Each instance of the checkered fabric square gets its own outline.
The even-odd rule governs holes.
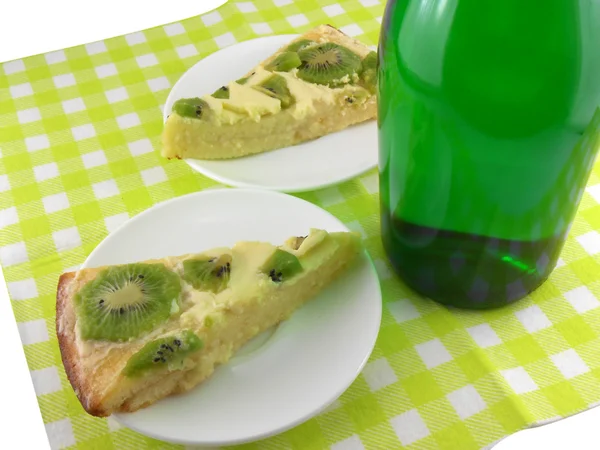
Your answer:
[[[76,269],[103,238],[125,221],[157,203],[217,185],[179,161],[166,161],[159,156],[163,105],[171,87],[185,71],[202,58],[225,47],[260,36],[304,31],[321,23],[330,23],[369,45],[377,44],[384,4],[381,0],[254,0],[229,3],[201,16],[114,38],[0,64],[0,258],[30,371],[52,448],[103,449],[182,448],[147,438],[110,420],[91,417],[82,410],[63,372],[54,329],[56,283],[61,272]],[[383,289],[384,311],[378,342],[367,365],[353,384],[330,408],[300,426],[269,439],[239,447],[247,449],[330,449],[334,450],[443,449],[469,450],[488,447],[508,434],[531,425],[571,415],[600,403],[600,167],[595,166],[558,266],[546,284],[523,301],[504,309],[487,312],[455,312],[413,294],[393,275],[380,243],[377,171],[372,171],[340,185],[297,195],[328,210],[354,230],[359,231],[375,263]]]

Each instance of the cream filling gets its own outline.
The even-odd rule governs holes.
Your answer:
[[[201,98],[206,101],[212,113],[213,120],[220,124],[233,124],[246,118],[259,122],[263,116],[275,114],[282,111],[280,100],[274,98],[259,91],[253,87],[260,84],[275,74],[283,77],[286,81],[289,92],[296,102],[287,110],[295,119],[301,119],[315,112],[315,103],[319,102],[330,105],[356,90],[361,88],[350,84],[351,81],[357,81],[358,75],[346,76],[340,81],[347,84],[340,87],[332,88],[324,85],[314,84],[300,79],[297,75],[299,69],[294,69],[288,72],[272,72],[258,65],[243,85],[233,81],[228,84],[229,94],[229,99],[217,99],[208,94]]]
[[[326,86],[310,83],[300,79],[297,76],[297,68],[290,72],[277,72],[277,74],[283,77],[286,81],[290,94],[294,97],[296,102],[292,107],[292,115],[297,118],[302,118],[315,111],[315,102],[320,101],[326,104],[333,104],[336,100],[336,95],[339,95],[342,89],[332,89]]]
[[[260,84],[267,79],[273,75],[273,72],[266,70],[261,66],[257,66],[254,71],[253,69],[254,74],[249,77],[244,86],[252,86]]]
[[[203,97],[213,111],[218,114],[225,110],[233,111],[235,113],[245,115],[256,121],[260,120],[260,117],[267,114],[275,114],[281,110],[281,102],[277,99],[270,97],[247,85],[241,85],[234,81],[228,83],[229,93],[229,99],[217,99],[208,95]]]

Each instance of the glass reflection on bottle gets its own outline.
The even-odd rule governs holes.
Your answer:
[[[454,0],[390,0],[386,6],[379,46],[379,121],[381,218],[383,242],[392,264],[407,284],[421,294],[450,305],[473,308],[489,308],[513,302],[535,289],[547,278],[555,266],[590,173],[598,149],[600,87],[600,4],[591,0],[538,2]]]

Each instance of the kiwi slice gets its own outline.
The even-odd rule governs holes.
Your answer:
[[[203,348],[203,342],[196,334],[189,330],[185,330],[176,334],[166,337],[160,338],[147,343],[136,353],[130,358],[123,370],[123,374],[128,377],[136,377],[141,376],[149,371],[157,369],[166,368],[170,370],[177,370],[183,368],[183,363],[185,358]]]
[[[134,338],[153,329],[158,325],[165,322],[170,316],[174,307],[178,305],[181,288],[180,277],[162,264],[135,263],[110,267],[100,272],[96,278],[85,285],[76,296],[75,301],[79,311],[81,337],[86,340],[123,341]]]
[[[345,47],[339,45],[334,43],[324,43],[301,50],[299,54],[302,63],[298,70],[297,76],[306,81],[317,84],[326,85],[341,83],[343,78],[358,72],[362,67],[360,57]]]
[[[199,98],[195,97],[196,98],[186,98],[177,100],[172,107],[172,111],[183,117],[202,118],[206,113],[209,108],[207,102]]]
[[[363,81],[366,88],[372,93],[373,93],[376,87],[377,79],[378,57],[376,51],[371,51],[362,61],[362,70],[361,77]]]
[[[265,67],[266,70],[273,71],[286,72],[300,66],[302,62],[299,56],[296,52],[287,51],[280,54],[270,63]]]
[[[282,108],[286,108],[292,105],[295,100],[288,89],[286,81],[282,76],[275,74],[270,77],[259,84],[253,86],[253,88],[269,96],[280,100]]]
[[[365,88],[360,87],[356,87],[352,92],[345,96],[344,95],[344,100],[347,105],[362,104],[369,96],[369,91]]]
[[[248,80],[250,78],[255,75],[255,72],[252,72],[251,74],[245,77],[239,78],[241,79],[236,80],[236,84],[237,83],[241,85],[245,84]]]
[[[303,270],[302,266],[298,258],[294,255],[284,250],[278,248],[268,260],[264,264],[262,267],[262,271],[267,274],[268,274],[272,281],[279,283],[285,281],[290,278],[299,273]]]
[[[377,70],[378,60],[377,52],[373,51],[369,52],[362,61],[362,65],[363,71],[372,70]]]
[[[302,39],[289,45],[286,49],[288,51],[293,52],[297,52],[302,49],[315,43],[314,41],[306,39]]]
[[[183,279],[193,286],[194,288],[199,290],[210,291],[216,294],[220,292],[226,288],[230,278],[231,264],[231,255],[224,254],[218,257],[208,258],[200,258],[188,259],[183,262]]]
[[[210,95],[215,98],[224,99],[228,99],[229,97],[229,88],[226,86],[222,86]]]

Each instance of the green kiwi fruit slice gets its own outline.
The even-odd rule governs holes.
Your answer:
[[[289,45],[286,49],[288,51],[293,52],[297,52],[302,49],[315,43],[314,41],[306,39],[302,39]]]
[[[370,70],[377,70],[378,60],[377,52],[373,51],[369,52],[362,61],[362,65],[363,71]]]
[[[342,79],[346,76],[350,76],[360,71],[362,66],[360,57],[345,47],[339,45],[334,43],[326,43],[309,47],[299,52],[299,56],[302,62],[298,70],[297,76],[305,81],[317,84],[328,85],[342,83]]]
[[[229,88],[226,86],[222,86],[210,95],[215,98],[224,99],[228,99],[229,97]]]
[[[231,255],[224,254],[218,257],[208,258],[196,258],[183,261],[183,279],[193,286],[197,290],[210,291],[216,294],[220,292],[226,288],[230,278],[231,264]]]
[[[352,93],[349,94],[344,97],[344,101],[349,105],[358,104],[362,104],[369,96],[369,91],[365,88],[359,87],[355,87]]]
[[[376,87],[377,79],[378,58],[376,51],[371,51],[362,61],[362,70],[361,77],[363,81],[365,86],[369,91],[373,93]]]
[[[149,371],[164,368],[171,370],[177,370],[182,368],[185,358],[203,348],[203,342],[196,334],[188,329],[168,337],[163,337],[147,343],[136,353],[130,358],[122,372],[126,377],[136,377],[141,376]]]
[[[287,72],[295,68],[300,66],[302,62],[300,58],[296,52],[287,51],[280,54],[270,63],[264,68],[267,70],[272,71]]]
[[[278,248],[268,260],[264,264],[262,267],[262,271],[267,274],[268,274],[272,281],[279,283],[285,281],[290,278],[299,273],[303,270],[302,266],[298,258],[294,255],[284,250]]]
[[[249,76],[240,78],[241,79],[236,80],[236,84],[237,83],[241,85],[245,84],[249,78],[255,75],[255,72],[252,72]]]
[[[254,85],[253,88],[281,101],[281,105],[284,109],[292,105],[295,101],[288,88],[286,81],[282,76],[275,74],[262,82],[258,85]]]
[[[127,341],[153,329],[158,325],[168,320],[174,306],[178,306],[181,289],[180,277],[162,264],[135,263],[110,267],[100,272],[96,278],[85,285],[76,296],[75,301],[79,312],[81,337],[85,340]]]
[[[203,99],[197,98],[185,98],[177,100],[173,105],[172,111],[183,117],[202,118],[206,113],[209,108],[207,103]]]

